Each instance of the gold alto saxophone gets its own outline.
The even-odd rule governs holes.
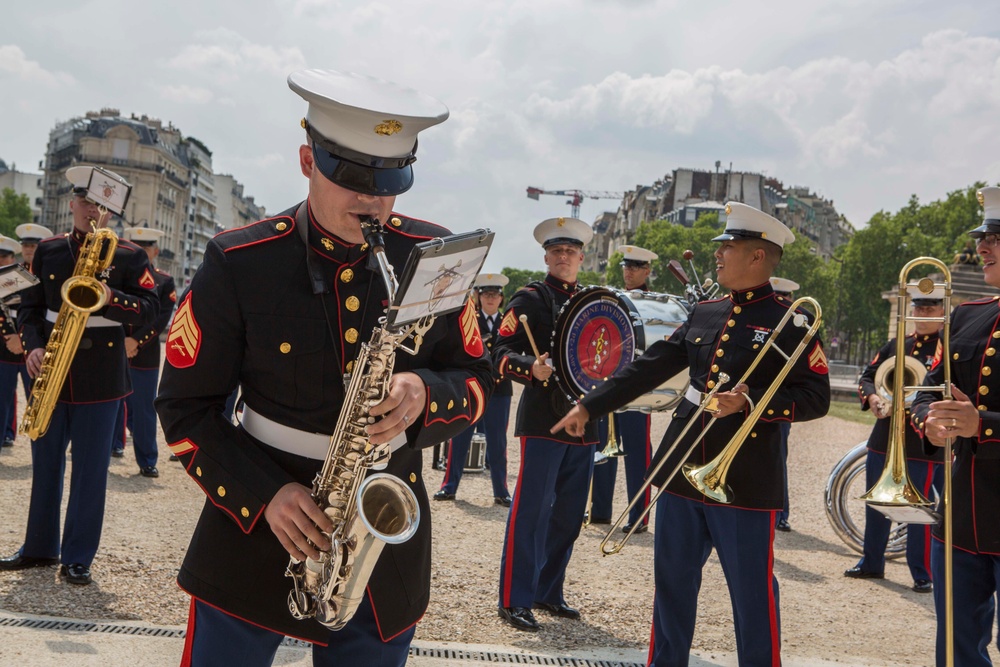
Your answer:
[[[364,428],[376,420],[369,415],[369,409],[387,397],[397,348],[416,355],[424,334],[434,322],[434,316],[429,316],[401,328],[387,327],[385,316],[381,318],[368,343],[363,343],[346,389],[344,401],[323,467],[313,482],[312,498],[333,523],[333,530],[328,534],[332,547],[317,559],[290,560],[285,575],[293,579],[293,590],[289,593],[288,604],[291,614],[298,619],[313,618],[332,630],[341,630],[354,615],[363,598],[366,586],[384,545],[405,542],[415,534],[419,523],[419,506],[415,494],[401,479],[385,473],[367,474],[374,466],[382,467],[389,461],[390,444],[371,445]],[[398,285],[385,255],[381,223],[375,218],[362,218],[362,231],[378,264],[392,304]],[[402,345],[412,334],[414,341],[412,349]]]
[[[107,299],[103,283],[94,278],[96,274],[107,269],[113,260],[118,241],[115,233],[91,219],[91,224],[94,228],[84,239],[72,276],[65,281],[61,288],[62,303],[55,323],[47,342],[40,370],[33,382],[27,407],[18,431],[34,440],[40,438],[47,431],[63,385],[78,347],[89,316],[106,305]],[[106,210],[101,210],[101,218],[105,218]]]

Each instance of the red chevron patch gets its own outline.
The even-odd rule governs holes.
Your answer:
[[[139,285],[146,289],[153,289],[156,283],[152,275],[147,268],[142,275],[139,280]]]
[[[196,361],[200,347],[202,333],[194,317],[192,306],[192,299],[193,293],[190,291],[175,314],[166,342],[166,361],[176,368],[186,368],[194,365]]]

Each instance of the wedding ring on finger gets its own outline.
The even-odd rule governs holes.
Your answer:
[[[409,416],[404,414],[402,418],[404,422],[404,423],[408,425],[410,421],[410,417]]]

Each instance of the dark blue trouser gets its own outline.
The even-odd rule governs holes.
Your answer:
[[[866,505],[865,514],[866,519],[863,556],[857,565],[865,572],[884,573],[886,547],[892,522],[872,507]],[[931,526],[926,524],[908,524],[907,531],[906,558],[913,580],[932,580],[930,569],[930,536]],[[907,472],[911,482],[926,498],[933,500],[935,490],[940,494],[943,483],[943,466],[932,462],[912,460],[907,462]],[[866,482],[868,490],[879,480],[884,468],[886,455],[868,449],[866,461]]]
[[[1000,583],[1000,556],[974,553],[952,548],[953,559],[954,665],[958,667],[985,667],[992,664],[988,654],[988,647],[992,635],[995,606],[994,596]],[[945,633],[944,543],[940,540],[933,538],[931,548],[931,566],[936,583],[933,594],[937,621],[936,646],[936,663],[938,667],[946,666]]]
[[[40,439],[32,441],[32,487],[26,535],[22,553],[31,557],[60,557],[63,564],[77,563],[90,566],[99,546],[103,522],[110,453],[109,442],[120,400],[87,404],[57,403],[48,431]],[[70,479],[70,493],[61,543],[59,525],[67,447],[72,441],[72,459]]]
[[[18,376],[21,370],[25,368],[25,364],[0,363],[0,423],[3,427],[3,440],[14,440],[16,435],[16,413],[17,395],[16,390]]]
[[[238,665],[242,667],[270,666],[284,636],[229,615],[203,602],[193,601],[188,623],[187,638],[181,664],[186,667],[213,667],[217,665]],[[402,667],[406,662],[416,626],[412,627],[386,642],[382,642],[368,596],[366,594],[355,615],[342,630],[329,632],[328,646],[312,645],[313,667],[342,667],[346,665],[361,665],[377,667]]]
[[[787,521],[789,517],[789,498],[787,460],[788,454],[788,440],[791,426],[791,422],[781,422],[779,425],[781,435],[780,446],[780,451],[782,458],[784,474],[784,498],[783,509],[778,512],[777,519]]]
[[[594,445],[574,445],[543,438],[522,438],[520,468],[512,505],[508,515],[500,566],[499,607],[532,607],[534,601],[562,605],[565,572],[572,553],[574,541],[581,531],[593,461]]]
[[[610,457],[594,468],[593,490],[591,516],[598,519],[613,519],[613,500],[618,462],[618,458],[623,458],[628,496],[626,504],[637,494],[644,481],[645,474],[651,459],[651,448],[649,431],[650,415],[635,411],[629,411],[614,414],[615,430],[625,456],[621,457]],[[641,502],[637,503],[629,513],[628,524],[635,524],[648,504],[651,496],[651,490],[647,489]],[[602,444],[607,442],[606,427],[599,429]],[[599,425],[606,424],[606,420],[600,420]],[[644,523],[648,523],[648,516]]]
[[[657,501],[654,556],[655,591],[650,665],[658,667],[684,667],[688,664],[696,617],[698,595],[702,578],[702,568],[715,547],[726,578],[732,604],[739,665],[780,666],[780,628],[778,583],[773,573],[773,537],[776,511],[742,509],[704,503],[664,492]]]
[[[158,369],[137,369],[129,368],[133,388],[133,392],[121,401],[117,417],[112,444],[113,448],[124,448],[126,426],[133,435],[133,445],[136,461],[140,468],[155,466],[158,460],[157,437],[157,416],[152,404],[157,392]]]
[[[474,432],[484,433],[486,438],[486,457],[489,462],[494,497],[502,498],[510,495],[507,482],[507,443],[506,438],[511,400],[511,396],[494,396],[490,400],[482,418],[476,424],[472,425],[452,440],[441,490],[454,494],[459,486],[472,437]]]

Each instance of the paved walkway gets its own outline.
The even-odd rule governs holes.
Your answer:
[[[19,614],[0,610],[0,664],[22,667],[48,667],[54,665],[69,665],[73,667],[115,667],[120,666],[177,667],[183,648],[183,628],[178,626],[158,626],[122,621],[96,622]],[[539,653],[529,653],[510,646],[493,646],[417,641],[412,646],[408,667],[481,667],[486,664],[562,665],[568,667],[637,667],[645,664],[645,651],[615,650]],[[288,667],[308,667],[312,664],[308,645],[297,642],[287,642],[279,650],[273,665]],[[735,654],[692,655],[690,667],[737,667]],[[783,664],[787,667],[851,667],[848,662],[793,658],[784,655]]]

